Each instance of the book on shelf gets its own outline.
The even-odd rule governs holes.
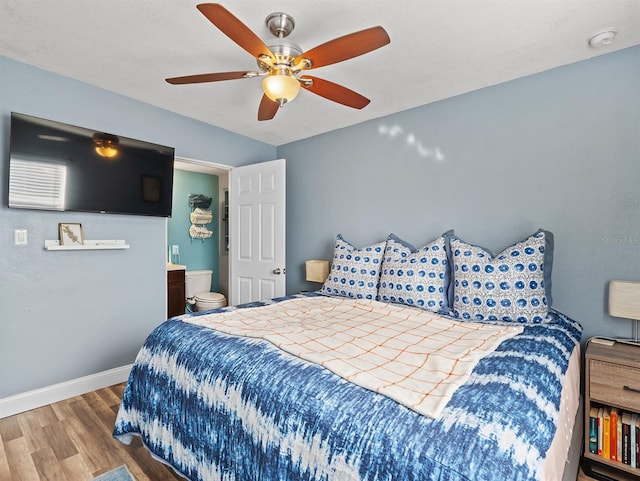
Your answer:
[[[630,430],[630,465],[634,467],[638,467],[637,460],[637,446],[636,427],[638,415],[634,413],[631,415]]]
[[[590,408],[589,437],[589,451],[593,454],[598,454],[598,410],[595,406]]]
[[[636,454],[636,467],[640,469],[640,415],[638,415],[636,422]]]
[[[610,407],[603,407],[603,419],[602,426],[603,424],[602,447],[602,455],[604,459],[610,459],[611,436],[610,431]]]
[[[619,443],[618,444],[616,451],[616,461],[618,461],[622,462],[622,412],[618,413],[618,431],[616,434],[618,438],[618,439],[615,440]]]
[[[617,461],[617,408],[611,406],[610,411],[610,459],[613,461]]]
[[[622,447],[622,462],[625,464],[630,465],[631,456],[630,435],[630,431],[631,413],[624,412],[622,416],[622,434],[623,438]]]
[[[588,452],[610,461],[624,464],[640,470],[640,414],[622,410],[618,408],[596,404],[589,409],[588,443]]]
[[[601,406],[598,409],[598,418],[597,416],[598,424],[598,455],[601,456],[603,455],[603,416],[604,410]]]

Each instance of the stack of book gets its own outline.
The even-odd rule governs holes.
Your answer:
[[[600,456],[605,459],[622,463],[635,468],[640,468],[640,414],[622,411],[614,407],[593,405],[590,409],[589,442],[589,451],[593,454]]]

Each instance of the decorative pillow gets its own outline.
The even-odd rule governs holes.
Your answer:
[[[446,243],[444,236],[439,237],[430,243],[418,249],[407,243],[391,233],[387,239],[385,253],[383,259],[378,297],[381,301],[397,303],[413,306],[436,312],[449,312],[449,306],[447,295],[447,288],[449,280],[449,273],[447,255],[445,247]]]
[[[386,241],[357,249],[344,239],[339,233],[336,238],[333,259],[329,275],[323,286],[321,291],[328,294],[361,299],[376,299],[383,253]]]
[[[552,302],[551,293],[551,273],[553,257],[553,234],[541,229],[528,238],[507,248],[496,256],[486,249],[468,244],[455,237],[450,238],[450,246],[453,260],[454,314],[462,319],[475,320],[492,320],[523,323],[541,323],[550,319],[547,315]]]

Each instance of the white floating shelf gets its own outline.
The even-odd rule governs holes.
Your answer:
[[[85,240],[82,245],[60,245],[60,240],[45,240],[44,248],[47,250],[104,250],[127,249],[130,247],[124,240]]]

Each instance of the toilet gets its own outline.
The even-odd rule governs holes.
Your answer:
[[[211,280],[213,271],[209,270],[194,270],[185,272],[185,286],[186,302],[192,306],[192,311],[205,311],[224,307],[228,304],[223,294],[215,292],[210,292]]]

